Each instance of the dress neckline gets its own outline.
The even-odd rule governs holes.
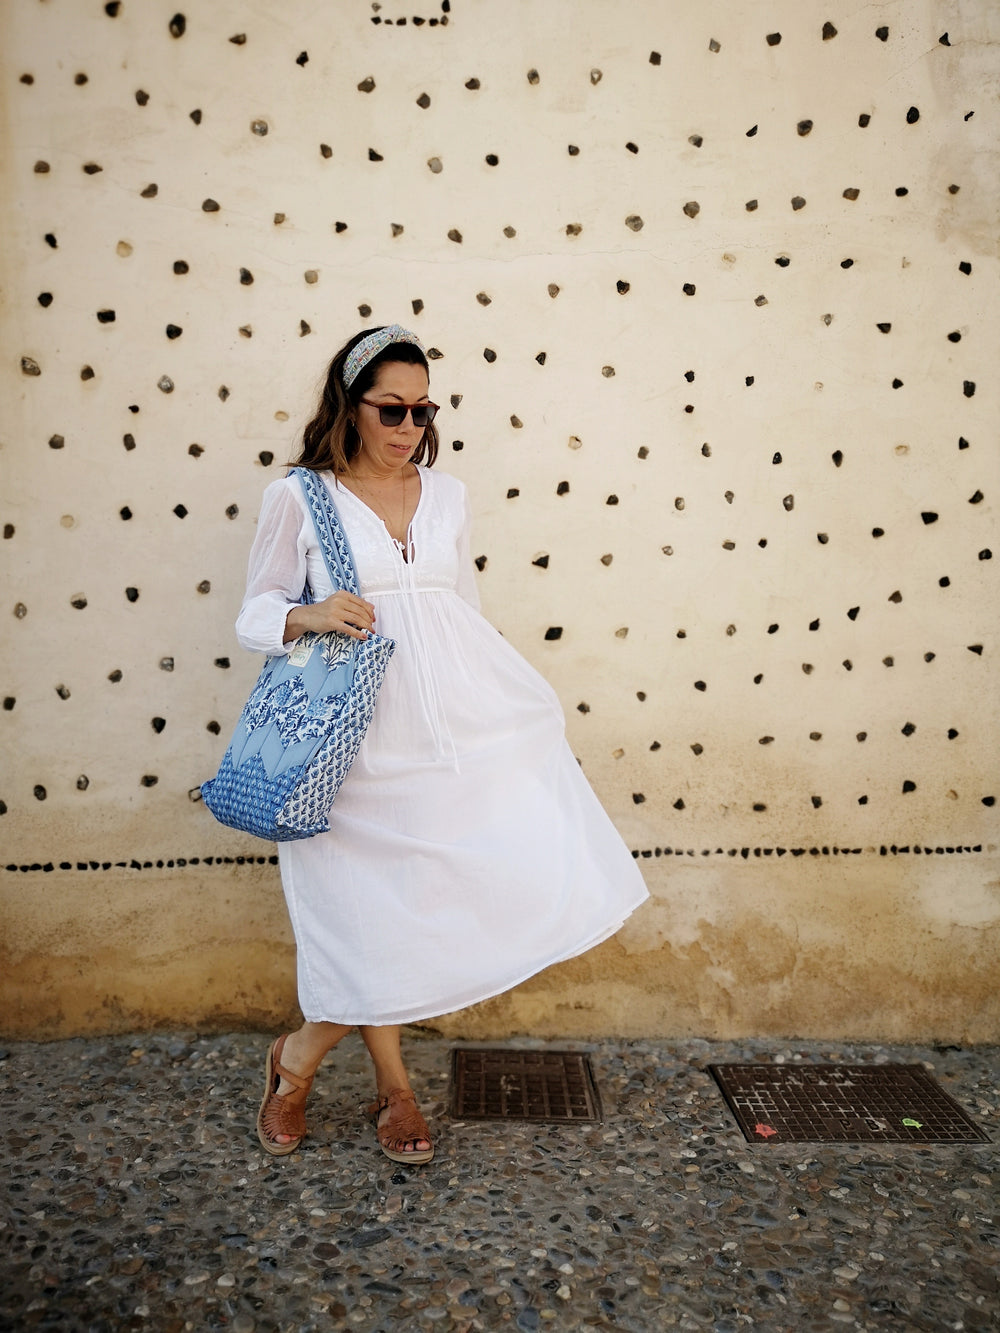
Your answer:
[[[413,552],[412,531],[424,499],[425,483],[422,469],[414,463],[415,470],[420,487],[417,502],[407,527],[405,544],[400,542],[390,531],[384,519],[368,504],[347,486],[342,484],[336,474],[331,471],[329,475],[333,478],[333,486],[338,494],[346,493],[374,519],[395,549],[399,551],[404,561],[410,563],[411,553]]]

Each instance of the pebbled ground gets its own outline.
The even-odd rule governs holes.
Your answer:
[[[6,1189],[0,1209],[0,1329],[286,1332],[343,1329],[372,1333],[511,1329],[735,1330],[994,1330],[1000,1327],[1000,1224],[997,1220],[1000,1129],[1000,1050],[842,1045],[829,1043],[608,1041],[551,1045],[589,1051],[604,1105],[604,1124],[581,1126],[454,1122],[447,1117],[450,1043],[414,1035],[405,1045],[414,1087],[436,1138],[437,1156],[427,1167],[398,1167],[382,1156],[360,1108],[372,1098],[366,1055],[353,1033],[322,1067],[309,1102],[310,1135],[296,1154],[277,1160],[260,1151],[254,1130],[267,1036],[161,1034],[8,1046],[0,1055]],[[990,1134],[992,1143],[943,1146],[746,1144],[706,1068],[712,1062],[772,1060],[927,1063],[941,1084]]]

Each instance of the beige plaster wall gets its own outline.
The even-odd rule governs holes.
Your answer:
[[[996,641],[998,10],[985,0],[905,0],[860,7],[801,0],[605,4],[594,0],[461,0],[406,16],[396,5],[195,3],[94,5],[77,0],[8,0],[1,62],[3,359],[0,363],[4,609],[0,880],[4,1030],[39,1037],[162,1025],[270,1027],[294,1011],[292,952],[272,848],[217,827],[195,794],[213,770],[257,667],[231,633],[261,491],[291,452],[326,360],[355,327],[398,320],[418,329],[432,353],[445,467],[470,485],[485,612],[559,689],[574,751],[643,867],[653,898],[612,943],[436,1028],[451,1035],[763,1034],[980,1040],[997,1037]]]

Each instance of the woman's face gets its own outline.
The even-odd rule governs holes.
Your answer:
[[[414,426],[411,413],[407,413],[398,426],[382,426],[377,405],[403,403],[411,405],[428,401],[429,376],[423,366],[401,362],[384,362],[379,366],[374,384],[364,395],[364,401],[359,402],[356,409],[356,423],[362,444],[360,458],[378,472],[400,469],[407,463],[422,439],[424,428]]]

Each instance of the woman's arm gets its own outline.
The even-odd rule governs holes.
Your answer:
[[[236,624],[237,637],[244,648],[273,655],[288,653],[303,631],[325,632],[333,629],[363,640],[374,625],[374,606],[353,594],[341,590],[323,601],[308,605],[301,604],[307,573],[306,558],[310,543],[316,543],[312,523],[290,486],[275,482],[264,491],[256,535],[250,551],[246,594]]]
[[[302,633],[308,630],[318,633],[323,633],[334,630],[359,639],[365,639],[374,627],[374,605],[348,592],[341,589],[325,600],[314,604],[296,606],[289,611],[286,618],[284,646],[287,650]]]

